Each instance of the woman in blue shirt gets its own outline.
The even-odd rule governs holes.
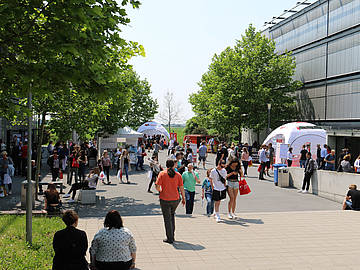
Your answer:
[[[208,169],[210,170],[207,170],[207,176],[204,180],[202,186],[202,199],[204,199],[205,198],[207,202],[207,215],[209,215],[209,216],[213,213],[214,209],[214,200],[212,199],[212,195],[213,191],[209,177],[212,169]]]

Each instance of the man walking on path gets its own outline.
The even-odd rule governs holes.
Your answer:
[[[203,162],[203,169],[205,169],[205,163],[207,155],[207,148],[204,141],[201,144],[200,148],[199,149],[199,160],[198,165],[199,167],[202,160]]]
[[[179,190],[180,190],[182,198],[182,204],[185,205],[185,195],[182,177],[178,172],[175,172],[175,162],[172,160],[167,160],[166,163],[167,170],[160,173],[155,184],[157,190],[160,194],[160,204],[163,216],[167,239],[162,240],[166,243],[172,244],[176,240],[174,239],[175,225],[175,212],[178,205],[180,201]]]
[[[193,212],[195,193],[195,189],[196,183],[200,184],[199,174],[196,172],[194,172],[192,163],[191,163],[187,165],[188,171],[184,172],[182,175],[183,183],[185,192],[186,206],[186,214],[191,215]]]
[[[311,154],[310,152],[307,152],[306,157],[307,159],[305,165],[305,170],[303,182],[302,189],[302,190],[297,191],[300,193],[308,193],[309,188],[310,184],[310,180],[313,173],[315,169],[315,161],[312,159]]]
[[[260,169],[259,176],[259,180],[265,180],[264,175],[266,164],[267,157],[266,156],[266,145],[262,145],[261,148],[261,150],[259,152],[259,160],[261,168]]]
[[[144,170],[143,166],[144,162],[144,156],[146,155],[146,151],[144,147],[144,144],[142,144],[138,147],[137,152],[137,156],[136,171],[138,171],[140,166],[141,171],[142,170]]]

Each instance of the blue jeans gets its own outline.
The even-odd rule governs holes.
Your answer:
[[[205,193],[205,197],[207,201],[207,205],[206,210],[207,210],[207,214],[210,215],[213,213],[214,209],[214,200],[212,198],[212,194],[210,193]]]
[[[300,168],[305,168],[306,160],[300,160]]]
[[[128,179],[128,172],[129,164],[128,163],[124,163],[124,169],[126,177],[127,181]]]
[[[143,156],[137,156],[137,159],[136,170],[138,170],[139,166],[142,170],[143,168],[144,159]]]
[[[186,214],[192,214],[194,205],[195,190],[194,192],[189,191],[185,189],[186,208]]]

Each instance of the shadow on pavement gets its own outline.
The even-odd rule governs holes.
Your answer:
[[[173,247],[178,250],[204,250],[205,248],[204,246],[196,244],[193,244],[181,241],[176,241],[173,243]]]
[[[108,211],[113,210],[117,210],[123,216],[138,216],[153,215],[157,215],[161,214],[160,205],[157,203],[145,204],[137,202],[140,201],[129,197],[120,196],[120,197],[113,198],[102,200],[96,204],[92,205],[85,205],[77,204],[74,209],[77,211],[80,217],[105,217]]]

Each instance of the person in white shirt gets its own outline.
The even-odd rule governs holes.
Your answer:
[[[260,150],[259,151],[259,160],[261,168],[259,174],[259,180],[265,180],[264,175],[266,164],[267,159],[266,154],[266,145],[262,145]]]
[[[168,152],[168,157],[170,155],[171,151],[174,147],[174,139],[172,139],[174,138],[170,139],[169,143]]]
[[[90,171],[90,172],[86,180],[82,182],[72,184],[71,188],[70,189],[67,194],[64,195],[63,198],[69,198],[71,193],[72,193],[72,197],[71,198],[68,202],[71,203],[75,202],[76,191],[82,189],[91,190],[96,189],[97,184],[100,172],[99,167],[98,169],[97,167]]]
[[[360,154],[355,161],[354,164],[354,168],[356,173],[360,173]]]
[[[220,201],[226,198],[226,181],[227,173],[225,169],[226,164],[223,160],[218,163],[218,164],[216,168],[212,169],[212,170],[209,177],[213,191],[213,199],[215,203],[215,216],[216,222],[220,222],[221,221],[219,213]]]
[[[290,147],[287,153],[287,159],[288,167],[291,167],[293,159],[293,155],[292,150],[294,149]]]

